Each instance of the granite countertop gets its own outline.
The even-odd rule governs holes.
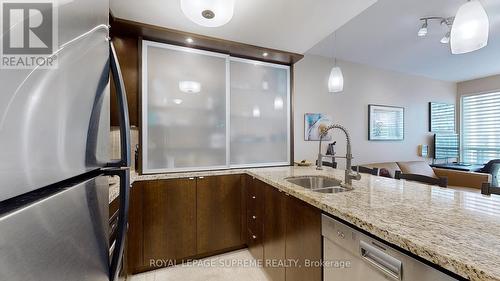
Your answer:
[[[317,193],[287,182],[285,177],[309,175],[320,175],[343,179],[344,171],[327,168],[320,172],[313,167],[276,167],[251,169],[148,175],[138,175],[132,172],[131,181],[152,180],[174,178],[246,173],[310,204],[317,207],[327,213],[346,221],[384,240],[469,280],[500,281],[500,197],[496,196],[487,197],[483,195],[400,180],[390,179],[363,174],[362,180],[353,182],[354,190],[335,194],[327,194]]]

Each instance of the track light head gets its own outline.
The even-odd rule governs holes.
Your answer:
[[[428,24],[427,20],[425,20],[418,32],[418,36],[421,37],[423,37],[427,35],[428,31],[427,26],[428,28]]]

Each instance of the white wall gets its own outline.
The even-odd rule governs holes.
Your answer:
[[[347,62],[337,62],[342,68],[344,76],[344,92],[336,94],[328,93],[327,86],[328,76],[333,63],[331,59],[313,55],[307,55],[294,66],[294,122],[295,160],[307,159],[314,161],[317,155],[318,141],[304,141],[304,113],[323,113],[330,114],[335,122],[346,126],[350,131],[353,146],[354,164],[361,164],[377,162],[419,160],[416,147],[420,144],[432,144],[432,134],[428,132],[428,102],[435,102],[456,103],[457,87],[456,83],[438,81],[416,76],[412,76]],[[401,106],[405,108],[405,141],[382,142],[368,141],[368,104]],[[345,143],[344,138],[338,131],[332,135],[337,142],[337,150],[339,154],[345,154]]]

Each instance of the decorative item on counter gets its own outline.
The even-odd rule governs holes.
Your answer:
[[[404,138],[404,107],[376,105],[369,105],[368,124],[369,122],[369,140],[376,141],[402,141]]]
[[[303,160],[299,161],[295,161],[295,163],[298,167],[299,166],[307,167],[312,165],[312,162],[310,162],[306,160]]]
[[[333,122],[330,116],[322,113],[306,113],[304,116],[304,125],[305,123],[304,130],[305,134],[304,139],[306,141],[319,141],[321,134],[321,128],[325,128]],[[328,141],[332,140],[332,135],[327,135],[323,137],[323,140]]]

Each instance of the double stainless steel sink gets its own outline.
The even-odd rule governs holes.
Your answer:
[[[298,177],[293,177],[285,178],[288,182],[302,187],[306,189],[309,189],[315,192],[324,193],[336,193],[343,192],[351,190],[341,186],[341,181],[339,180],[323,176],[300,176]]]

